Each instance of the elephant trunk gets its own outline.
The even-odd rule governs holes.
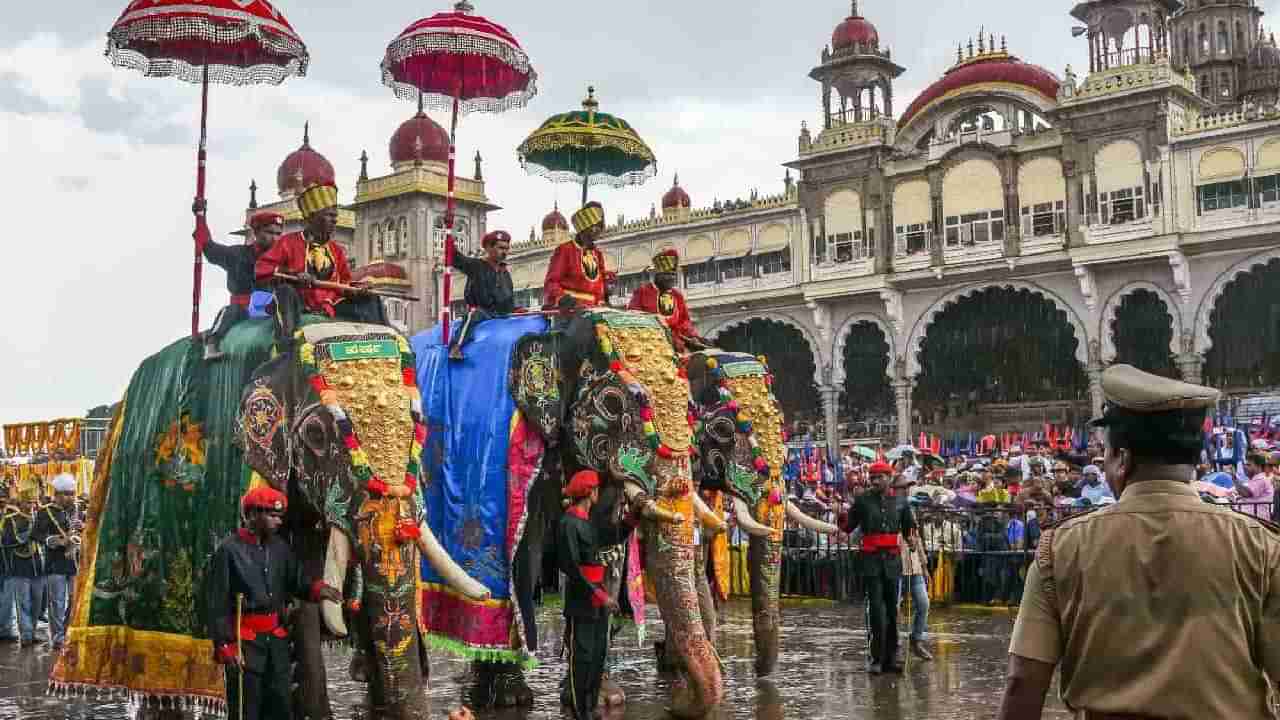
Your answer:
[[[425,520],[419,525],[418,549],[444,581],[448,585],[471,600],[488,600],[491,594],[485,586],[473,578],[449,556],[436,537]]]
[[[662,523],[677,525],[683,524],[686,520],[681,513],[668,511],[660,507],[653,500],[647,499],[641,510],[641,515],[647,519]],[[646,493],[638,484],[628,480],[624,484],[624,492],[629,504],[634,504],[638,496]]]
[[[724,521],[716,515],[716,513],[707,506],[698,493],[693,493],[693,506],[695,513],[702,525],[704,529],[710,531],[712,535],[725,531],[727,527]]]
[[[756,672],[758,677],[767,676],[776,668],[779,650],[779,634],[780,622],[779,595],[781,556],[781,544],[768,537],[753,536],[749,538],[748,561],[753,617],[753,627],[756,650]]]
[[[323,580],[326,584],[340,590],[344,587],[352,552],[350,538],[336,527],[330,529],[329,541],[326,551]],[[325,626],[329,632],[338,637],[345,637],[348,633],[341,605],[330,600],[323,600],[321,604],[321,617]]]
[[[694,518],[689,517],[681,525],[661,524],[653,521],[646,525],[648,568],[652,572],[659,607],[667,630],[686,676],[687,685],[676,687],[670,713],[681,718],[702,718],[722,700],[724,690],[719,661],[704,628],[697,594],[695,576],[696,554],[700,548],[690,542]]]
[[[839,530],[836,526],[831,524],[814,518],[804,513],[789,500],[786,504],[786,515],[791,521],[808,530],[827,535],[835,534]]]
[[[417,629],[415,590],[411,587],[386,594],[366,592],[364,610],[368,628],[364,646],[368,659],[369,700],[372,706],[366,717],[382,720],[427,720],[430,716],[430,703],[427,692],[428,680],[423,660],[422,637]]]

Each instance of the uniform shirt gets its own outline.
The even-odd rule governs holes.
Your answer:
[[[339,244],[331,240],[322,244],[311,244],[301,231],[281,236],[272,248],[258,257],[255,266],[256,279],[263,283],[270,283],[276,271],[298,275],[309,273],[319,280],[350,285],[350,269],[345,252]],[[334,317],[333,306],[343,299],[342,293],[333,289],[299,287],[299,293],[307,310]]]
[[[692,337],[697,334],[692,322],[683,294],[674,288],[663,293],[651,282],[636,288],[626,309],[630,310],[656,314],[666,319],[668,325],[675,335],[683,338]]]
[[[227,274],[226,284],[229,293],[234,296],[245,296],[247,305],[247,297],[255,288],[255,265],[259,255],[257,244],[225,245],[210,240],[205,246],[203,254],[209,262],[222,268]]]
[[[581,305],[596,306],[605,304],[607,270],[603,253],[597,248],[587,250],[572,240],[561,244],[554,253],[549,263],[544,282],[544,304],[549,307],[555,307],[566,293],[576,298]]]
[[[53,575],[75,576],[78,571],[78,563],[73,554],[74,550],[73,546],[53,547],[48,544],[49,539],[74,536],[71,527],[76,509],[66,510],[54,504],[41,508],[36,514],[31,539],[42,548],[45,558],[44,574]]]
[[[454,267],[468,277],[464,297],[467,306],[481,309],[495,315],[509,315],[515,311],[513,284],[507,264],[503,263],[494,266],[485,259],[467,257],[456,253],[454,259]]]
[[[589,580],[584,574],[583,566],[601,566],[600,549],[623,542],[631,533],[633,525],[627,522],[599,528],[589,521],[585,512],[575,506],[566,510],[559,523],[557,537],[558,542],[557,549],[561,570],[565,573],[567,581],[564,593],[564,615],[571,618],[598,619],[604,617],[604,606],[608,599],[602,583]]]
[[[303,576],[303,571],[288,544],[278,537],[272,537],[264,546],[252,532],[242,528],[221,543],[215,551],[209,567],[207,584],[208,612],[207,622],[216,651],[235,644],[238,632],[235,624],[237,595],[244,595],[242,610],[244,615],[281,613],[293,597],[319,600],[320,581],[311,582]],[[265,662],[265,656],[250,652],[250,646],[257,647],[266,642],[266,633],[262,633],[252,641],[245,641],[245,660],[253,671],[258,660]]]
[[[31,532],[33,528],[32,516],[17,510],[7,510],[0,518],[0,553],[8,570],[8,575],[13,577],[36,578],[44,575],[43,562],[39,547],[31,542]]]
[[[860,528],[864,537],[871,535],[908,533],[917,527],[914,516],[909,505],[901,498],[873,489],[858,496],[845,518],[841,528],[846,534]],[[894,578],[902,574],[902,561],[899,553],[880,550],[861,553],[860,563],[864,575]]]
[[[1045,530],[1027,578],[1009,653],[1059,666],[1062,700],[1075,710],[1169,718],[1268,718],[1266,673],[1274,679],[1280,676],[1280,534],[1255,518],[1203,502],[1186,482],[1146,481],[1128,486],[1116,504],[1067,520],[1055,529]]]

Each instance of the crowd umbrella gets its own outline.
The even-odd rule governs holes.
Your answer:
[[[653,152],[632,127],[620,117],[599,111],[594,87],[588,87],[588,94],[580,110],[552,115],[519,146],[517,151],[527,172],[545,177],[555,183],[582,184],[582,203],[586,205],[589,186],[598,185],[621,187],[642,184],[657,173],[656,158]]]
[[[197,162],[191,331],[193,339],[198,336],[202,272],[202,253],[211,236],[206,222],[205,201],[208,98],[209,83],[237,85],[262,84],[278,85],[291,76],[304,76],[309,62],[307,47],[280,11],[266,0],[204,0],[196,4],[188,0],[133,0],[109,31],[106,55],[114,66],[134,69],[149,77],[169,77],[201,85],[201,115]]]
[[[466,0],[454,4],[453,12],[442,12],[414,22],[389,43],[382,65],[383,84],[393,89],[399,98],[422,102],[434,108],[451,112],[450,139],[448,166],[444,270],[440,290],[440,316],[443,343],[448,344],[450,332],[451,278],[454,255],[456,251],[454,235],[456,135],[459,116],[475,112],[501,112],[526,105],[537,92],[537,75],[527,55],[513,35],[505,28],[474,13],[474,6]]]

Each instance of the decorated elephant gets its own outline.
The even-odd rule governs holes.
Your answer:
[[[782,532],[787,518],[808,529],[830,534],[838,528],[807,516],[787,500],[781,473],[786,454],[782,412],[771,390],[772,376],[763,359],[743,354],[709,350],[689,356],[687,368],[692,394],[699,411],[697,426],[701,487],[707,493],[722,493],[732,508],[737,523],[749,536],[748,554],[757,676],[766,676],[775,669],[779,650],[779,595]],[[716,518],[707,518],[708,524],[714,524]]]
[[[414,357],[406,340],[385,326],[329,322],[302,328],[294,345],[256,371],[244,392],[239,422],[245,462],[268,483],[303,500],[294,515],[294,544],[309,549],[302,556],[330,586],[345,589],[345,608],[329,600],[320,604],[318,618],[334,637],[350,636],[357,657],[356,675],[368,681],[372,718],[427,718],[426,649],[421,637],[418,580],[420,560],[427,562],[463,595],[483,600],[488,594],[445,554],[423,518],[420,457],[426,434],[416,382]],[[323,671],[317,645],[315,656],[298,658],[323,680]],[[315,619],[303,617],[304,638],[320,638]]]
[[[291,619],[295,673],[294,707],[297,717],[332,717],[321,653],[322,624],[341,636],[348,621],[378,664],[370,673],[375,717],[425,717],[415,592],[393,593],[416,580],[419,553],[429,555],[465,591],[478,592],[458,567],[450,568],[420,524],[420,494],[402,491],[413,485],[415,433],[411,366],[403,340],[384,327],[337,324],[307,315],[299,342],[278,347],[270,319],[249,319],[236,324],[222,341],[223,359],[206,363],[201,343],[184,338],[145,360],[136,372],[113,419],[97,463],[67,641],[51,672],[50,689],[60,694],[118,695],[166,715],[190,709],[225,710],[224,680],[204,625],[205,574],[215,546],[240,525],[239,497],[252,482],[268,482],[291,496],[283,533],[308,574],[349,590],[346,619],[338,605],[298,604]],[[380,496],[373,478],[389,478]],[[338,422],[331,406],[339,408],[348,421]],[[390,474],[391,456],[398,456],[398,470]],[[358,561],[351,573],[344,556]]]
[[[443,589],[437,572],[424,567],[426,628],[433,643],[489,665],[489,685],[480,696],[527,692],[518,671],[539,645],[533,598],[541,572],[543,554],[561,512],[561,479],[582,467],[598,470],[609,493],[641,511],[645,572],[652,580],[664,621],[673,631],[685,678],[676,687],[671,710],[679,717],[702,717],[723,698],[719,660],[704,628],[694,581],[695,561],[691,410],[688,384],[668,329],[653,315],[600,309],[578,313],[559,330],[547,333],[546,321],[536,316],[495,321],[478,326],[465,362],[449,361],[437,330],[414,338],[428,435],[425,465],[430,482],[424,489],[428,520],[447,552],[493,595],[482,604]],[[640,560],[635,541],[625,559],[624,602],[641,621],[644,593],[639,576]]]

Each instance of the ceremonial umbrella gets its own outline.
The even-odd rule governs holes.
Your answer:
[[[448,344],[450,331],[451,273],[455,251],[454,232],[456,130],[459,115],[474,111],[499,112],[525,105],[536,93],[537,75],[516,39],[503,27],[473,13],[475,7],[466,0],[454,4],[454,11],[439,13],[414,22],[389,44],[382,65],[383,83],[404,99],[419,100],[438,109],[452,109],[448,165],[445,253],[440,312],[443,343]]]
[[[202,85],[200,135],[197,158],[193,282],[192,337],[198,336],[203,250],[210,238],[205,216],[205,176],[207,136],[208,86],[210,82],[235,85],[260,84],[280,84],[291,75],[304,75],[310,59],[305,44],[280,12],[267,0],[132,0],[108,33],[107,56],[114,66],[135,69],[150,77],[170,77]]]
[[[592,185],[619,187],[642,184],[657,173],[655,154],[626,121],[611,114],[599,112],[593,86],[588,88],[588,97],[582,102],[582,110],[555,115],[548,119],[519,146],[518,151],[522,163],[528,172],[546,177],[553,182],[582,183],[582,204],[587,202],[588,187]]]

